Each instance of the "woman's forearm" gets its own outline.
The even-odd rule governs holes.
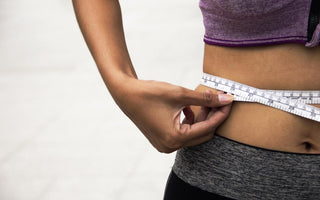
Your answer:
[[[213,137],[214,131],[217,127],[228,115],[231,107],[232,97],[224,94],[214,94],[209,91],[201,93],[178,86],[162,82],[138,80],[129,56],[124,37],[120,7],[118,0],[73,0],[74,7],[78,22],[88,46],[102,76],[111,94],[116,102],[122,110],[136,125],[156,149],[162,152],[170,153],[182,147],[190,146],[198,144],[208,140]],[[193,105],[204,106],[200,115],[195,120],[194,115],[189,105]],[[180,114],[182,110],[187,117],[180,124]],[[212,110],[206,107],[211,107],[216,108]]]
[[[73,0],[73,5],[78,22],[83,35],[104,81],[111,93],[118,88],[119,90],[119,80],[122,78],[138,78],[133,68],[127,48],[124,35],[122,21],[120,6],[118,0]]]

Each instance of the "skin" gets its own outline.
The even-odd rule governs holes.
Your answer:
[[[73,4],[76,16],[81,30],[102,77],[106,85],[115,101],[122,110],[136,125],[150,142],[159,152],[170,153],[180,148],[199,144],[211,139],[217,127],[226,119],[229,114],[233,97],[229,95],[214,93],[210,90],[198,91],[191,90],[178,86],[162,82],[141,80],[138,79],[129,56],[124,37],[120,8],[119,4],[117,0],[73,0]],[[189,105],[194,105],[202,107],[195,116]],[[181,111],[185,113],[186,118],[180,124],[180,115]],[[153,120],[155,112],[157,115],[157,120]]]
[[[81,30],[102,77],[114,100],[122,110],[136,125],[155,148],[160,152],[169,153],[183,147],[196,145],[211,139],[215,133],[234,140],[252,145],[275,150],[304,153],[320,153],[320,128],[319,123],[308,120],[268,107],[253,103],[244,103],[234,102],[231,109],[232,97],[203,86],[198,86],[195,91],[163,82],[139,80],[135,72],[127,50],[123,31],[120,7],[117,0],[73,0],[74,9]],[[205,45],[203,71],[207,73],[220,76],[263,89],[282,89],[315,90],[320,89],[320,72],[319,68],[320,48],[307,49],[303,45],[293,44],[243,48],[229,48]],[[180,123],[180,112],[185,114],[186,118]],[[157,120],[153,120],[153,113],[157,113]]]
[[[299,44],[283,44],[279,45],[242,48],[230,48],[205,45],[204,66],[204,72],[227,78],[242,83],[263,89],[294,90],[320,90],[320,48],[307,48],[303,45]],[[234,102],[232,108],[230,115],[226,121],[216,131],[218,134],[233,140],[252,145],[269,149],[291,152],[304,153],[320,153],[320,123],[281,111],[264,105],[253,103]],[[205,86],[200,86],[195,90],[200,91],[206,90]],[[319,105],[313,105],[319,107]]]

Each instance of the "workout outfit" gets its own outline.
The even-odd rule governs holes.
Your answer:
[[[213,139],[203,144],[178,150],[173,168],[168,180],[164,200],[197,199],[201,200],[212,199],[226,199],[249,200],[262,199],[275,200],[284,199],[315,200],[320,199],[320,154],[312,154],[292,153],[270,150],[241,143],[216,135]],[[200,7],[203,15],[205,30],[204,43],[223,46],[251,46],[287,43],[301,43],[308,47],[318,46],[320,42],[320,0],[271,0],[267,1],[261,0],[200,0]]]
[[[250,46],[265,45],[285,43],[300,43],[304,44],[308,47],[319,45],[320,37],[319,12],[320,2],[317,0],[292,0],[270,0],[266,1],[260,0],[200,0],[199,5],[203,15],[203,20],[205,29],[204,42],[208,44],[227,46]]]
[[[205,143],[192,147],[185,148],[178,151],[172,173],[185,183],[213,195],[220,195],[214,198],[204,198],[200,200],[211,199],[221,199],[228,198],[240,200],[253,200],[257,199],[276,200],[282,199],[291,200],[305,200],[303,199],[315,200],[320,199],[320,154],[306,154],[292,153],[270,150],[252,146],[241,143],[225,138],[221,136],[215,135],[213,139]],[[199,199],[197,194],[193,196],[186,191],[190,199]],[[179,187],[179,184],[170,186],[170,178],[167,187]],[[170,195],[181,195],[173,192],[180,192],[172,190]],[[181,199],[179,198],[166,198],[169,199]]]

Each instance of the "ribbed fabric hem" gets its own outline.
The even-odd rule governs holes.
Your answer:
[[[294,36],[284,37],[272,38],[262,39],[242,40],[231,40],[212,38],[205,35],[204,38],[204,42],[211,45],[225,46],[230,47],[243,47],[254,46],[271,45],[289,43],[293,43],[306,44],[307,38],[308,37],[302,36]]]

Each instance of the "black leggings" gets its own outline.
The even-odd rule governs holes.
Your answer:
[[[164,196],[164,200],[232,200],[232,199],[225,197],[212,193],[202,190],[187,183],[182,180],[172,171],[171,172],[168,179]]]

